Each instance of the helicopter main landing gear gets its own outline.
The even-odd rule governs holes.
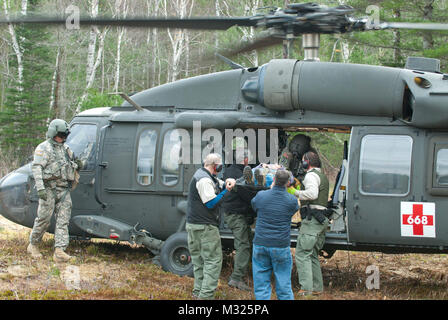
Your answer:
[[[188,276],[193,277],[193,265],[191,261],[191,257],[188,248],[188,237],[186,232],[177,232],[170,236],[164,243],[161,249],[160,256],[160,262],[163,269],[178,275],[184,276]]]

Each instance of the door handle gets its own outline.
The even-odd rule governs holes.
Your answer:
[[[357,203],[355,204],[354,205],[354,213],[356,216],[359,212],[359,204]]]
[[[103,168],[107,168],[108,164],[108,162],[103,162],[98,165]]]

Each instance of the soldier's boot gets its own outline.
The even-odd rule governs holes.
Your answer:
[[[30,243],[27,248],[27,252],[34,258],[39,259],[37,258],[42,258],[42,255],[37,247],[37,246],[34,245]]]
[[[54,253],[53,258],[55,262],[67,262],[73,257],[66,253],[60,248],[56,248]]]

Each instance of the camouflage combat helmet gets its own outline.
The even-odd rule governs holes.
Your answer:
[[[70,133],[69,128],[69,126],[67,122],[61,119],[53,119],[49,125],[46,136],[50,139],[54,138],[56,135],[61,134],[66,136]]]

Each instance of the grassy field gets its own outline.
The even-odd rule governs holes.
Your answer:
[[[193,278],[181,277],[165,272],[158,266],[151,262],[152,255],[144,247],[133,247],[128,244],[97,240],[89,241],[72,241],[66,252],[75,257],[69,264],[55,264],[52,260],[53,235],[46,234],[41,245],[44,258],[39,260],[33,260],[26,253],[30,229],[12,223],[0,216],[0,299],[95,300],[190,300],[193,286]],[[445,254],[437,255],[412,254],[392,255],[373,253],[338,251],[330,260],[321,259],[325,290],[321,296],[304,298],[297,296],[298,287],[297,274],[294,269],[292,276],[293,289],[296,299],[329,300],[342,299],[347,300],[448,299],[447,280],[448,261]],[[216,296],[219,300],[254,300],[254,293],[241,291],[227,286],[227,280],[232,270],[232,253],[227,253],[224,257],[223,267]],[[379,289],[367,290],[366,283],[368,276],[366,269],[370,264],[378,267],[380,278]],[[73,272],[79,272],[79,282],[73,286]]]

